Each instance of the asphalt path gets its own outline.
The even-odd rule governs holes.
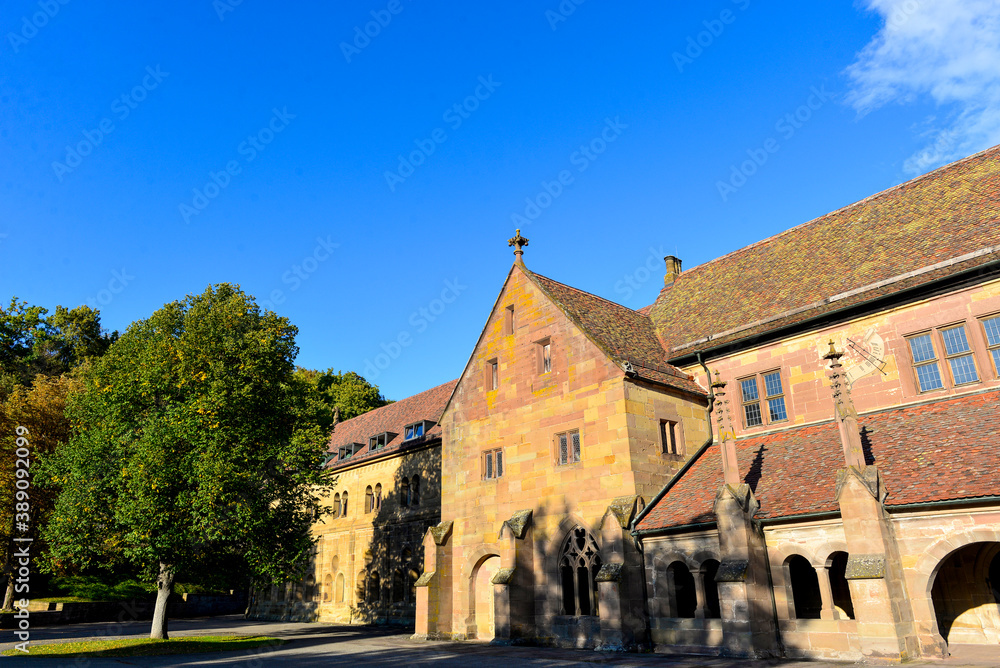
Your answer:
[[[230,616],[172,621],[169,629],[172,637],[199,635],[267,635],[283,638],[289,642],[279,647],[233,652],[156,657],[88,659],[81,657],[2,657],[2,667],[30,666],[37,668],[95,668],[133,666],[204,666],[241,668],[357,666],[456,666],[482,668],[510,668],[514,666],[560,667],[565,666],[667,667],[684,666],[707,668],[760,667],[777,666],[797,668],[853,665],[845,663],[805,661],[750,661],[703,657],[675,657],[656,654],[626,654],[516,646],[509,647],[473,642],[427,642],[410,640],[409,632],[397,627],[369,627],[340,625],[254,621],[236,615]],[[149,630],[149,621],[118,624],[98,623],[36,628],[31,630],[31,645],[100,638],[126,638],[147,637]],[[918,666],[993,668],[1000,665],[1000,646],[963,646],[953,648],[953,656],[945,661],[921,661],[906,664],[907,668]],[[2,630],[0,634],[0,649],[11,649],[15,643],[12,630]]]

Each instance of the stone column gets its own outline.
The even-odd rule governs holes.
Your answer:
[[[448,521],[429,528],[424,537],[424,572],[415,583],[416,593],[416,618],[414,639],[433,639],[450,637],[452,626],[452,587],[453,575],[451,547],[449,540],[453,523]]]
[[[504,522],[499,532],[497,545],[500,552],[501,566],[491,581],[494,587],[494,644],[508,644],[515,638],[531,637],[534,633],[533,543],[531,531],[532,510],[522,510],[514,513],[512,517]]]
[[[691,574],[695,580],[696,602],[695,618],[704,619],[706,615],[706,597],[705,592],[704,573],[696,572]]]
[[[716,399],[715,407],[725,483],[718,490],[714,506],[719,536],[721,561],[716,580],[718,584],[723,632],[723,655],[747,658],[771,657],[780,655],[767,567],[766,547],[763,532],[753,518],[760,506],[749,486],[743,483],[739,474],[736,447],[725,390],[726,383],[718,379],[716,371],[717,380],[712,385]]]
[[[822,606],[820,615],[822,619],[832,620],[838,618],[834,605],[831,583],[830,584],[829,570],[824,566],[814,567],[817,574],[818,583],[821,596]]]
[[[846,576],[849,583],[862,652],[866,660],[899,662],[918,657],[920,652],[914,625],[912,608],[903,578],[902,563],[890,518],[883,505],[888,493],[877,467],[866,463],[861,442],[858,418],[851,396],[851,387],[839,361],[843,354],[837,351],[831,340],[829,352],[823,357],[831,363],[829,376],[835,407],[835,417],[841,438],[846,467],[838,473],[836,491],[849,553]]]
[[[612,651],[631,650],[649,645],[649,626],[646,603],[643,565],[642,556],[628,530],[632,520],[641,508],[639,496],[625,496],[615,498],[606,511],[602,520],[601,531],[602,543],[601,555],[604,562],[596,579],[599,601],[598,609],[601,626],[601,637],[596,649]]]

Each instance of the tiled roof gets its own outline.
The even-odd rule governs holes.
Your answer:
[[[1000,390],[980,393],[862,415],[859,421],[868,462],[878,465],[888,491],[887,506],[1000,495]],[[743,481],[750,485],[761,505],[758,518],[771,519],[809,513],[839,510],[835,497],[836,475],[845,465],[836,422],[831,421],[737,440],[737,454]],[[715,521],[712,504],[723,481],[719,444],[711,446],[638,525],[640,532]]]
[[[701,395],[707,394],[691,377],[666,362],[664,351],[656,335],[652,322],[648,316],[605,299],[563,284],[525,269],[525,273],[585,334],[620,366],[626,361],[631,363],[637,375],[641,378]]]
[[[1000,145],[959,161],[764,240],[681,273],[669,289],[663,290],[649,313],[671,359],[729,341],[752,336],[838,308],[919,285],[998,258],[1000,246]],[[989,255],[906,278],[907,274],[989,248],[994,249]],[[904,276],[903,281],[874,288],[871,293],[848,294],[873,285]],[[826,305],[825,300],[846,294],[846,299]]]
[[[404,430],[406,426],[424,420],[438,422],[449,398],[458,381],[453,380],[415,395],[373,410],[336,425],[329,440],[328,449],[334,455],[327,466],[334,469],[342,465],[354,464],[361,460],[383,455],[406,448],[419,446],[441,438],[441,428],[437,423],[420,438],[407,441],[404,448]],[[369,451],[368,443],[371,437],[385,432],[392,432],[396,434],[384,447],[374,452]],[[363,449],[343,461],[338,461],[339,446],[360,443],[364,445]]]

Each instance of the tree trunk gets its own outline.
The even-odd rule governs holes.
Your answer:
[[[173,591],[175,573],[172,566],[160,561],[157,582],[157,596],[150,635],[150,639],[168,639],[167,607],[169,598]]]
[[[14,559],[15,545],[13,540],[15,527],[15,517],[12,513],[10,532],[7,542],[7,560],[3,570],[7,580],[5,594],[2,609],[12,609],[13,605],[15,584],[13,576],[14,572],[13,563]]]
[[[5,595],[2,609],[13,609],[14,589],[15,584],[12,576],[8,575]]]

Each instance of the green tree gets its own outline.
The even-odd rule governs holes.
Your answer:
[[[15,385],[30,385],[36,375],[56,376],[66,373],[89,358],[102,355],[117,336],[117,332],[107,333],[101,325],[99,312],[85,305],[70,309],[58,305],[51,316],[44,307],[32,306],[14,297],[7,308],[0,306],[0,398],[7,395]]]
[[[3,608],[10,608],[14,597],[13,560],[15,549],[15,499],[16,427],[21,426],[28,430],[25,436],[29,443],[29,461],[34,462],[36,458],[53,452],[70,437],[70,424],[64,413],[69,394],[80,389],[81,381],[68,375],[53,377],[38,375],[31,386],[17,385],[0,405],[0,454],[3,464],[0,468],[0,561],[3,565],[3,575],[6,580]],[[46,521],[51,512],[54,500],[52,491],[34,488],[29,490],[30,511],[28,524],[33,535],[36,528]],[[36,563],[44,544],[36,539],[30,546],[30,554]]]
[[[85,391],[73,396],[67,411],[75,428],[69,441],[42,464],[40,476],[60,490],[52,518],[43,531],[54,566],[110,566],[123,557],[157,585],[157,598],[150,638],[167,638],[166,606],[176,577],[214,566],[247,571],[259,581],[275,582],[300,576],[312,549],[311,522],[322,509],[319,500],[330,484],[321,471],[326,441],[319,427],[303,422],[308,410],[309,387],[294,375],[296,327],[270,311],[263,311],[236,286],[221,284],[158,309],[150,318],[136,322],[89,368]]]
[[[338,410],[340,420],[347,420],[369,411],[393,403],[385,399],[377,386],[370,383],[362,376],[352,371],[346,372],[334,372],[332,368],[322,371],[312,370],[299,367],[295,370],[297,376],[316,390],[319,403],[314,406],[313,420],[328,434],[333,421],[334,410]]]

